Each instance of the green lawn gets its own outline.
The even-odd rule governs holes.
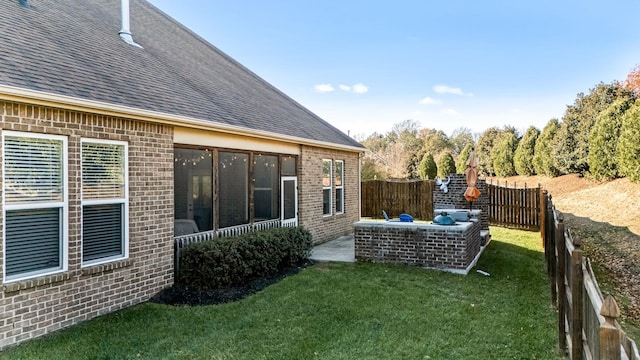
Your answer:
[[[492,228],[493,241],[482,256],[477,268],[491,273],[488,277],[474,271],[465,276],[410,267],[366,263],[350,264],[317,264],[242,301],[221,305],[197,307],[175,307],[153,304],[144,304],[99,318],[7,350],[0,354],[0,358],[23,359],[557,359],[556,315],[551,305],[539,234]]]

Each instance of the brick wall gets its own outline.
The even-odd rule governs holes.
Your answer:
[[[0,348],[32,338],[147,300],[154,294],[173,283],[173,131],[171,127],[112,117],[16,103],[0,102],[0,117],[3,130],[62,135],[68,137],[69,163],[69,227],[68,272],[19,282],[4,284],[0,296]],[[79,186],[80,138],[93,138],[126,141],[129,147],[129,259],[86,268],[81,267],[81,245],[80,220],[81,212]],[[0,261],[4,261],[4,249],[0,248]]]
[[[431,268],[451,270],[458,272],[465,272],[473,262],[480,252],[481,248],[480,223],[476,222],[464,229],[459,226],[452,227],[442,226],[422,226],[410,224],[377,222],[367,222],[363,221],[355,224],[355,257],[359,260],[414,265]]]
[[[339,151],[315,147],[301,146],[299,185],[299,214],[300,224],[311,231],[315,243],[320,243],[332,240],[344,235],[353,233],[353,223],[359,220],[359,153]],[[344,160],[344,189],[345,197],[343,214],[335,214],[335,198],[333,202],[332,216],[323,216],[322,177],[322,159]],[[335,188],[332,193],[335,195]]]
[[[466,177],[464,174],[449,174],[451,180],[448,186],[448,192],[444,193],[437,185],[433,193],[433,197],[434,209],[468,209],[472,208],[481,210],[480,219],[481,227],[484,231],[489,228],[488,213],[489,198],[486,180],[481,178],[477,180],[476,186],[481,193],[479,198],[475,202],[469,203],[464,196],[464,194],[467,188]]]

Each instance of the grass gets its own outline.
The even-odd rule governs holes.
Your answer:
[[[322,263],[306,269],[244,300],[227,304],[197,307],[174,307],[148,303],[104,316],[9,349],[0,354],[1,359],[309,359],[562,359],[557,354],[556,316],[551,304],[539,234],[492,228],[493,241],[482,256],[477,267],[491,274],[487,277],[474,272],[464,276],[412,267],[365,263],[350,264]]]

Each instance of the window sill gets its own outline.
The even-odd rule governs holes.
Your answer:
[[[82,269],[81,276],[89,276],[97,274],[101,274],[105,272],[111,271],[122,268],[128,267],[133,265],[133,259],[128,259],[124,260],[116,261],[109,263],[96,265],[87,267]]]
[[[71,272],[60,273],[60,274],[45,276],[27,280],[19,281],[12,283],[4,285],[3,289],[5,293],[12,293],[27,289],[34,288],[39,286],[48,285],[69,280],[73,277]]]

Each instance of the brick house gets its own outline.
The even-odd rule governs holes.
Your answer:
[[[187,224],[199,232],[277,219],[309,228],[318,243],[352,232],[352,222],[359,220],[359,156],[365,148],[145,1],[109,0],[0,0],[0,105],[2,160],[1,244],[0,349],[112,311],[143,302],[173,282],[175,224]]]

